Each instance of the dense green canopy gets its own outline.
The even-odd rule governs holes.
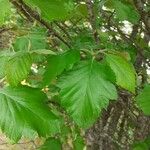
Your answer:
[[[10,139],[16,142],[27,132],[33,132],[47,139],[41,150],[57,149],[60,150],[69,139],[71,143],[68,147],[77,150],[81,150],[85,147],[89,147],[88,138],[85,133],[98,119],[101,123],[100,130],[100,137],[113,139],[112,143],[106,143],[100,138],[102,143],[99,147],[93,149],[104,149],[108,146],[115,149],[140,149],[141,146],[145,150],[143,145],[149,149],[150,145],[147,141],[150,131],[148,128],[143,129],[140,125],[150,124],[150,120],[148,116],[150,115],[150,74],[148,70],[150,70],[150,4],[149,0],[68,0],[0,0],[0,33],[3,37],[3,32],[10,32],[11,36],[7,42],[6,46],[1,47],[0,52],[0,128]],[[111,126],[111,122],[116,125],[116,129]],[[146,122],[137,120],[147,118]],[[117,115],[119,119],[114,119]]]

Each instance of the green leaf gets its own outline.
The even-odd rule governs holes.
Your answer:
[[[135,81],[135,71],[132,65],[124,58],[118,55],[111,54],[107,54],[106,56],[106,60],[110,66],[111,68],[114,72],[116,76],[116,84],[122,87],[123,88],[128,90],[134,93],[135,91],[136,82]]]
[[[56,55],[56,53],[50,50],[46,49],[39,49],[37,50],[32,50],[31,53],[34,53],[42,55]]]
[[[17,142],[21,137],[23,132],[27,129],[30,128],[36,131],[39,135],[40,136],[45,136],[51,133],[52,132],[57,131],[56,116],[51,112],[49,108],[46,104],[46,100],[47,98],[44,93],[36,89],[31,88],[27,87],[18,87],[14,88],[10,87],[6,87],[6,88],[0,90],[0,111],[1,109],[0,118],[0,126],[2,131],[11,139]]]
[[[0,0],[0,25],[1,25],[4,23],[5,19],[6,16],[7,18],[10,14],[10,9],[11,9],[10,5],[9,0]]]
[[[71,1],[67,0],[41,0],[43,1],[39,0],[23,0],[28,4],[33,7],[35,8],[35,7],[39,9],[39,11],[41,14],[42,18],[43,18],[49,21],[58,20],[65,20],[70,16],[70,12],[74,9],[73,3]]]
[[[100,113],[103,108],[106,108],[109,103],[109,99],[113,100],[118,98],[117,97],[117,92],[115,87],[111,82],[107,80],[107,74],[105,74],[105,69],[106,69],[103,64],[100,64],[95,61],[88,61],[84,62],[84,61],[78,65],[71,71],[67,73],[61,78],[60,79],[58,83],[58,87],[61,89],[60,94],[62,104],[66,109],[76,123],[81,127],[88,127],[92,125],[96,120]]]
[[[80,58],[79,51],[77,51],[71,50],[73,51],[69,51],[55,56],[52,56],[48,57],[47,62],[46,70],[43,77],[43,85],[49,85],[52,80],[56,78],[56,76],[60,75],[64,70],[65,69],[66,69],[71,65],[78,61]]]
[[[136,100],[139,107],[144,113],[146,115],[150,115],[150,85],[146,85],[142,92],[136,97]]]
[[[18,52],[20,53],[17,53],[9,59],[9,60],[6,65],[6,77],[10,85],[15,86],[17,86],[22,80],[26,78],[30,70],[32,64],[32,60],[30,54],[28,53]]]
[[[48,138],[44,144],[40,149],[41,150],[62,150],[62,148],[60,140],[52,138]]]
[[[0,78],[3,78],[5,75],[6,64],[9,58],[4,56],[0,55]]]
[[[17,51],[30,51],[34,50],[34,51],[38,50],[47,49],[48,47],[48,45],[46,41],[46,32],[43,28],[35,27],[36,28],[32,28],[29,32],[28,31],[25,35],[17,37],[13,44],[14,50]]]
[[[108,0],[106,4],[109,8],[111,8],[115,9],[117,18],[121,21],[127,20],[131,22],[132,23],[137,23],[139,19],[139,15],[138,13],[132,5],[122,2],[119,0]]]
[[[138,142],[140,143],[136,143],[133,147],[133,150],[149,150],[149,149],[148,145],[144,142]]]
[[[29,43],[30,45],[30,41],[27,36],[20,36],[22,37],[17,37],[13,45],[14,49],[16,52],[21,51],[29,51],[30,48]]]
[[[75,141],[73,142],[74,146],[74,150],[84,150],[85,144],[83,138],[79,135],[77,135]]]
[[[87,32],[83,31],[83,32],[74,37],[73,40],[74,47],[76,47],[76,49],[95,49],[97,45],[96,46],[95,42],[89,33],[90,32]]]
[[[132,146],[132,149],[135,150],[149,150],[150,148],[150,137],[147,137],[145,140],[135,141]]]
[[[75,11],[72,12],[72,16],[74,16],[74,18],[79,18],[83,17],[84,18],[88,16],[88,8],[86,4],[83,4],[79,3],[78,5],[77,3],[77,7],[76,5]]]
[[[10,56],[11,58],[14,54],[14,52],[6,51],[8,50],[4,50],[0,52],[0,78],[4,78],[6,74],[6,67],[8,60],[9,62]]]

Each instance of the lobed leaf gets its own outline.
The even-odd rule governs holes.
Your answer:
[[[46,104],[46,100],[47,98],[44,93],[40,91],[37,89],[26,87],[17,87],[13,88],[11,87],[7,87],[3,89],[0,89],[0,111],[1,109],[0,118],[0,126],[2,131],[11,139],[17,142],[21,137],[24,131],[31,128],[39,134],[39,136],[45,136],[51,133],[51,132],[55,132],[58,130],[57,126],[58,126],[57,122],[57,118],[50,110]]]
[[[107,80],[107,74],[105,74],[106,69],[103,65],[98,63],[95,61],[84,61],[79,64],[71,71],[67,73],[62,77],[60,79],[58,83],[58,87],[61,89],[60,94],[62,104],[63,108],[64,106],[68,112],[76,123],[81,127],[86,127],[84,128],[91,126],[95,121],[103,108],[106,108],[109,103],[109,99],[113,100],[118,98],[117,97],[117,92],[115,87],[111,82]]]

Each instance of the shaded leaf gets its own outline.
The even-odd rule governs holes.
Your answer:
[[[150,137],[146,138],[145,140],[135,141],[132,146],[132,149],[135,150],[149,150],[150,148]]]
[[[0,56],[0,78],[3,78],[5,75],[6,64],[9,58],[10,57],[4,56]]]
[[[73,144],[74,144],[74,150],[83,150],[85,146],[85,144],[83,138],[79,135],[78,135],[75,140]]]
[[[46,70],[43,77],[43,85],[49,85],[52,80],[56,78],[56,76],[60,75],[64,70],[65,69],[67,69],[70,65],[75,63],[76,62],[80,59],[79,51],[70,51],[54,56],[52,56],[48,57],[47,62]]]
[[[7,18],[9,14],[10,16],[10,12],[11,8],[10,5],[9,0],[0,0],[0,7],[1,5],[0,12],[0,25],[4,23],[6,16]]]
[[[15,51],[30,51],[35,50],[33,51],[40,50],[48,48],[48,45],[46,41],[46,31],[44,29],[36,27],[37,28],[33,28],[28,32],[24,35],[22,36],[18,36],[14,42],[13,45]]]
[[[132,23],[137,23],[139,19],[139,15],[138,13],[132,5],[125,3],[121,2],[123,1],[117,0],[108,0],[106,4],[106,6],[110,7],[111,8],[115,9],[117,18],[121,21],[127,20],[131,22]]]
[[[32,50],[31,53],[34,53],[44,55],[56,55],[56,53],[50,50],[46,49],[39,49],[37,50]]]
[[[6,65],[6,77],[10,85],[15,86],[17,86],[22,80],[26,78],[30,70],[32,64],[32,60],[30,54],[28,53],[24,53],[21,52],[17,53],[9,59]]]
[[[139,107],[144,113],[146,115],[150,115],[150,85],[146,85],[144,89],[142,91],[136,98],[137,103]]]
[[[49,21],[56,20],[66,20],[70,15],[70,11],[73,10],[74,6],[73,8],[73,3],[71,1],[67,0],[41,0],[43,1],[39,0],[25,0],[25,2],[35,8],[35,7],[39,9],[39,13],[40,12],[42,17],[47,20]]]
[[[62,150],[61,145],[61,144],[60,140],[52,138],[48,138],[44,144],[45,145],[41,145],[43,146],[39,149],[42,150]]]

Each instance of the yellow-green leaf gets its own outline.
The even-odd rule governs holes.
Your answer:
[[[135,91],[136,81],[135,76],[135,72],[134,68],[131,64],[131,63],[126,60],[125,58],[118,55],[111,54],[107,54],[106,56],[106,60],[108,64],[109,64],[111,68],[114,72],[116,77],[116,84],[127,90],[128,90],[134,93]]]
[[[32,64],[32,60],[30,54],[25,52],[20,52],[18,53],[17,53],[9,59],[6,65],[6,77],[10,85],[15,86],[17,86],[20,82],[26,78],[30,70]]]

